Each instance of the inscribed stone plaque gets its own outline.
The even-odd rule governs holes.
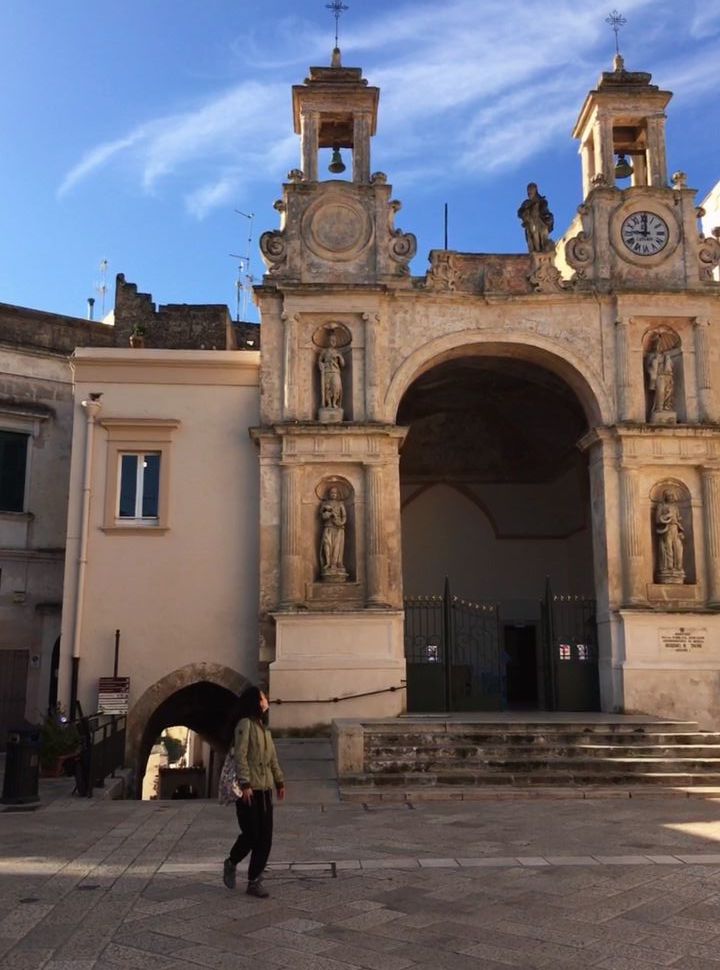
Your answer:
[[[678,654],[689,653],[703,649],[706,644],[707,628],[696,628],[678,627],[676,628],[661,628],[659,631],[660,647],[667,651]]]

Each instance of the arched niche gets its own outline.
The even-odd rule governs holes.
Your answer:
[[[355,582],[357,578],[355,490],[347,479],[339,475],[327,475],[316,485],[315,492],[318,501],[314,532],[314,547],[316,551],[315,575],[318,582],[331,583]],[[338,537],[339,513],[338,502],[344,510],[344,525],[342,532],[340,558],[344,566],[345,576],[340,569],[327,568],[327,559],[338,553],[335,544]]]
[[[656,483],[650,491],[650,522],[653,556],[653,582],[664,586],[695,585],[696,575],[691,492],[683,482],[674,478],[668,478]]]
[[[312,333],[312,342],[315,348],[312,382],[312,389],[314,408],[319,420],[323,421],[323,360],[332,343],[341,356],[343,363],[340,367],[340,379],[342,383],[342,397],[341,401],[342,415],[340,420],[347,421],[353,420],[353,368],[351,348],[352,336],[350,329],[343,323],[336,321],[327,321],[320,326]]]
[[[661,325],[646,331],[642,339],[646,421],[655,424],[671,424],[677,421],[683,422],[687,421],[682,344],[679,334],[669,326]]]

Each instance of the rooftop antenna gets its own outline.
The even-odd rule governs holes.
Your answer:
[[[605,21],[611,28],[615,35],[615,44],[616,48],[615,63],[616,70],[622,70],[623,66],[623,59],[619,49],[619,32],[627,23],[626,18],[619,13],[615,8],[605,19]]]
[[[99,283],[95,285],[95,289],[101,295],[101,319],[104,319],[105,315],[105,299],[107,291],[107,280],[108,260],[105,258],[100,261],[99,267],[100,269],[101,278]]]
[[[342,14],[350,8],[340,0],[331,0],[331,2],[326,4],[326,8],[332,12],[335,19],[335,42],[334,49],[335,51],[339,50],[339,19]]]
[[[252,239],[255,214],[235,209],[235,212],[248,220],[247,254],[243,256],[236,254],[228,254],[239,260],[238,269],[238,278],[236,282],[237,297],[236,314],[236,322],[240,322],[240,315],[242,311],[242,320],[247,320],[249,294],[253,284],[254,278],[250,271],[252,246]]]

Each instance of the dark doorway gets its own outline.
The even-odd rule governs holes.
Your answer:
[[[53,711],[57,708],[58,689],[60,654],[60,637],[58,637],[54,645],[51,658],[48,697],[48,713]]]
[[[509,708],[536,708],[538,704],[537,629],[532,625],[505,625],[503,638],[505,657],[506,703]]]

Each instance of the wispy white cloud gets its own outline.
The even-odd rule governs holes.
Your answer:
[[[403,1],[352,26],[342,35],[344,63],[365,63],[367,78],[382,88],[380,145],[383,151],[383,167],[394,174],[401,168],[411,179],[438,172],[464,174],[470,169],[480,175],[523,163],[569,129],[584,94],[602,67],[609,67],[614,41],[606,23],[607,0],[483,0],[448,0],[444,3]],[[328,37],[300,16],[281,22],[271,41],[260,36],[245,38],[244,52],[251,57],[256,78],[242,82],[197,105],[143,123],[128,133],[91,149],[65,177],[58,192],[65,194],[109,165],[125,164],[147,193],[173,184],[183,196],[186,210],[198,218],[242,195],[251,184],[281,177],[298,150],[290,128],[289,84],[301,81],[296,64],[328,59]],[[659,71],[662,83],[709,94],[717,83],[717,43],[712,39],[720,33],[720,9],[689,0],[685,18],[677,20],[671,0],[624,0],[623,11],[631,22],[652,16],[655,30],[668,32]],[[704,62],[683,53],[681,35],[707,46],[708,58]]]

